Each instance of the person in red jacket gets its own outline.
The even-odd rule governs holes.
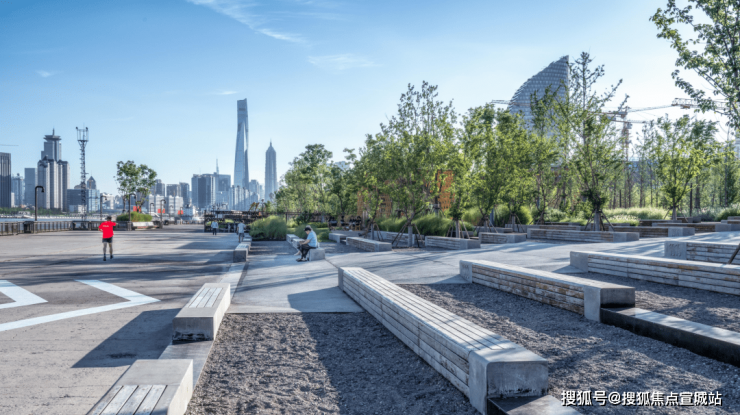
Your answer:
[[[113,259],[113,249],[112,245],[113,241],[113,236],[114,234],[113,229],[116,225],[116,223],[112,221],[112,217],[107,215],[106,220],[99,225],[99,230],[103,233],[102,237],[103,245],[103,260],[106,261],[106,252],[109,245],[110,249],[110,258]]]

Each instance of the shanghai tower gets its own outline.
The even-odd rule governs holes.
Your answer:
[[[274,194],[278,189],[278,185],[276,167],[276,153],[270,141],[270,145],[266,153],[265,176],[265,200],[274,200]]]
[[[246,188],[249,182],[248,157],[248,145],[249,141],[248,128],[248,122],[247,99],[237,101],[237,108],[238,124],[235,153],[234,176],[234,185]]]

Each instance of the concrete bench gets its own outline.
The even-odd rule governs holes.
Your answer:
[[[692,261],[696,261],[718,263],[722,264],[727,263],[737,247],[737,244],[702,242],[688,242],[665,242],[664,247],[664,257]],[[732,264],[740,265],[740,254],[738,254]]]
[[[118,381],[94,407],[89,411],[87,415],[120,414],[156,414],[181,415],[185,413],[193,392],[193,367],[192,360],[186,359],[177,359],[143,360],[139,359],[132,364]]]
[[[688,287],[727,294],[740,295],[740,266],[698,262],[683,260],[585,251],[581,252],[572,251],[570,255],[570,264],[585,271],[619,276],[684,287]]]
[[[345,241],[347,237],[347,235],[335,233],[329,233],[329,239],[336,242],[336,243],[340,243]]]
[[[173,320],[173,340],[214,340],[221,322],[230,304],[230,283],[206,283],[180,311]]]
[[[576,225],[533,225],[529,227],[532,229],[540,229],[559,230],[563,230],[582,231],[584,228],[584,226]]]
[[[481,246],[481,239],[474,239],[454,238],[434,236],[425,236],[425,247],[435,247],[447,249],[456,250],[479,249]]]
[[[247,260],[248,254],[251,244],[250,242],[242,242],[234,249],[233,254],[233,262],[246,262]]]
[[[385,242],[381,242],[373,240],[356,237],[347,237],[346,240],[347,245],[355,247],[365,251],[374,252],[381,252],[392,251],[391,243]]]
[[[472,261],[460,260],[460,275],[468,281],[517,295],[580,314],[591,320],[600,321],[600,309],[606,307],[635,307],[635,288],[631,287],[538,270],[529,269],[517,266],[479,260]]]
[[[729,232],[733,230],[740,230],[740,226],[736,225],[725,224],[720,222],[705,222],[701,223],[663,223],[657,224],[655,223],[651,226],[658,227],[689,227],[695,229],[696,234],[704,233],[719,232]],[[738,229],[733,229],[735,227]]]
[[[526,242],[526,234],[502,233],[494,233],[482,232],[478,234],[480,243],[485,244],[504,244]]]
[[[384,279],[361,268],[340,268],[338,272],[338,286],[379,321],[383,325],[468,397],[472,405],[483,414],[487,414],[487,401],[489,397],[541,396],[547,394],[548,380],[548,365],[547,360],[496,334],[472,323],[407,291]]]
[[[691,236],[695,235],[696,230],[691,227],[660,227],[656,226],[614,226],[614,230],[617,232],[637,232],[641,238],[648,237],[674,237]]]
[[[369,234],[372,239],[381,241],[382,242],[393,242],[396,237],[398,237],[397,244],[401,246],[408,246],[408,242],[409,238],[408,233],[404,233],[399,236],[398,232],[376,231]],[[411,241],[412,245],[416,245],[416,235],[412,233],[411,237]],[[375,239],[379,237],[381,239]]]
[[[554,230],[529,229],[527,232],[527,239],[560,240],[582,242],[593,242],[597,243],[606,242],[627,242],[639,240],[639,233],[635,232],[605,232]]]

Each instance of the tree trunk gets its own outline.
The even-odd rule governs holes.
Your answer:
[[[601,212],[595,212],[594,214],[593,232],[597,232],[601,231]]]
[[[672,209],[672,220],[675,221],[677,220],[677,207],[674,205]]]
[[[689,215],[692,216],[693,216],[693,189],[690,190],[689,201]]]
[[[408,243],[407,245],[410,249],[413,245],[412,244],[412,237],[413,233],[412,228],[413,226],[409,220],[408,231]]]

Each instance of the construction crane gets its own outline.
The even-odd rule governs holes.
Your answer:
[[[693,99],[675,98],[672,103],[672,106],[678,106],[683,109],[700,108],[698,101]],[[727,101],[713,101],[715,105],[717,110],[722,111],[726,111],[729,109]]]

